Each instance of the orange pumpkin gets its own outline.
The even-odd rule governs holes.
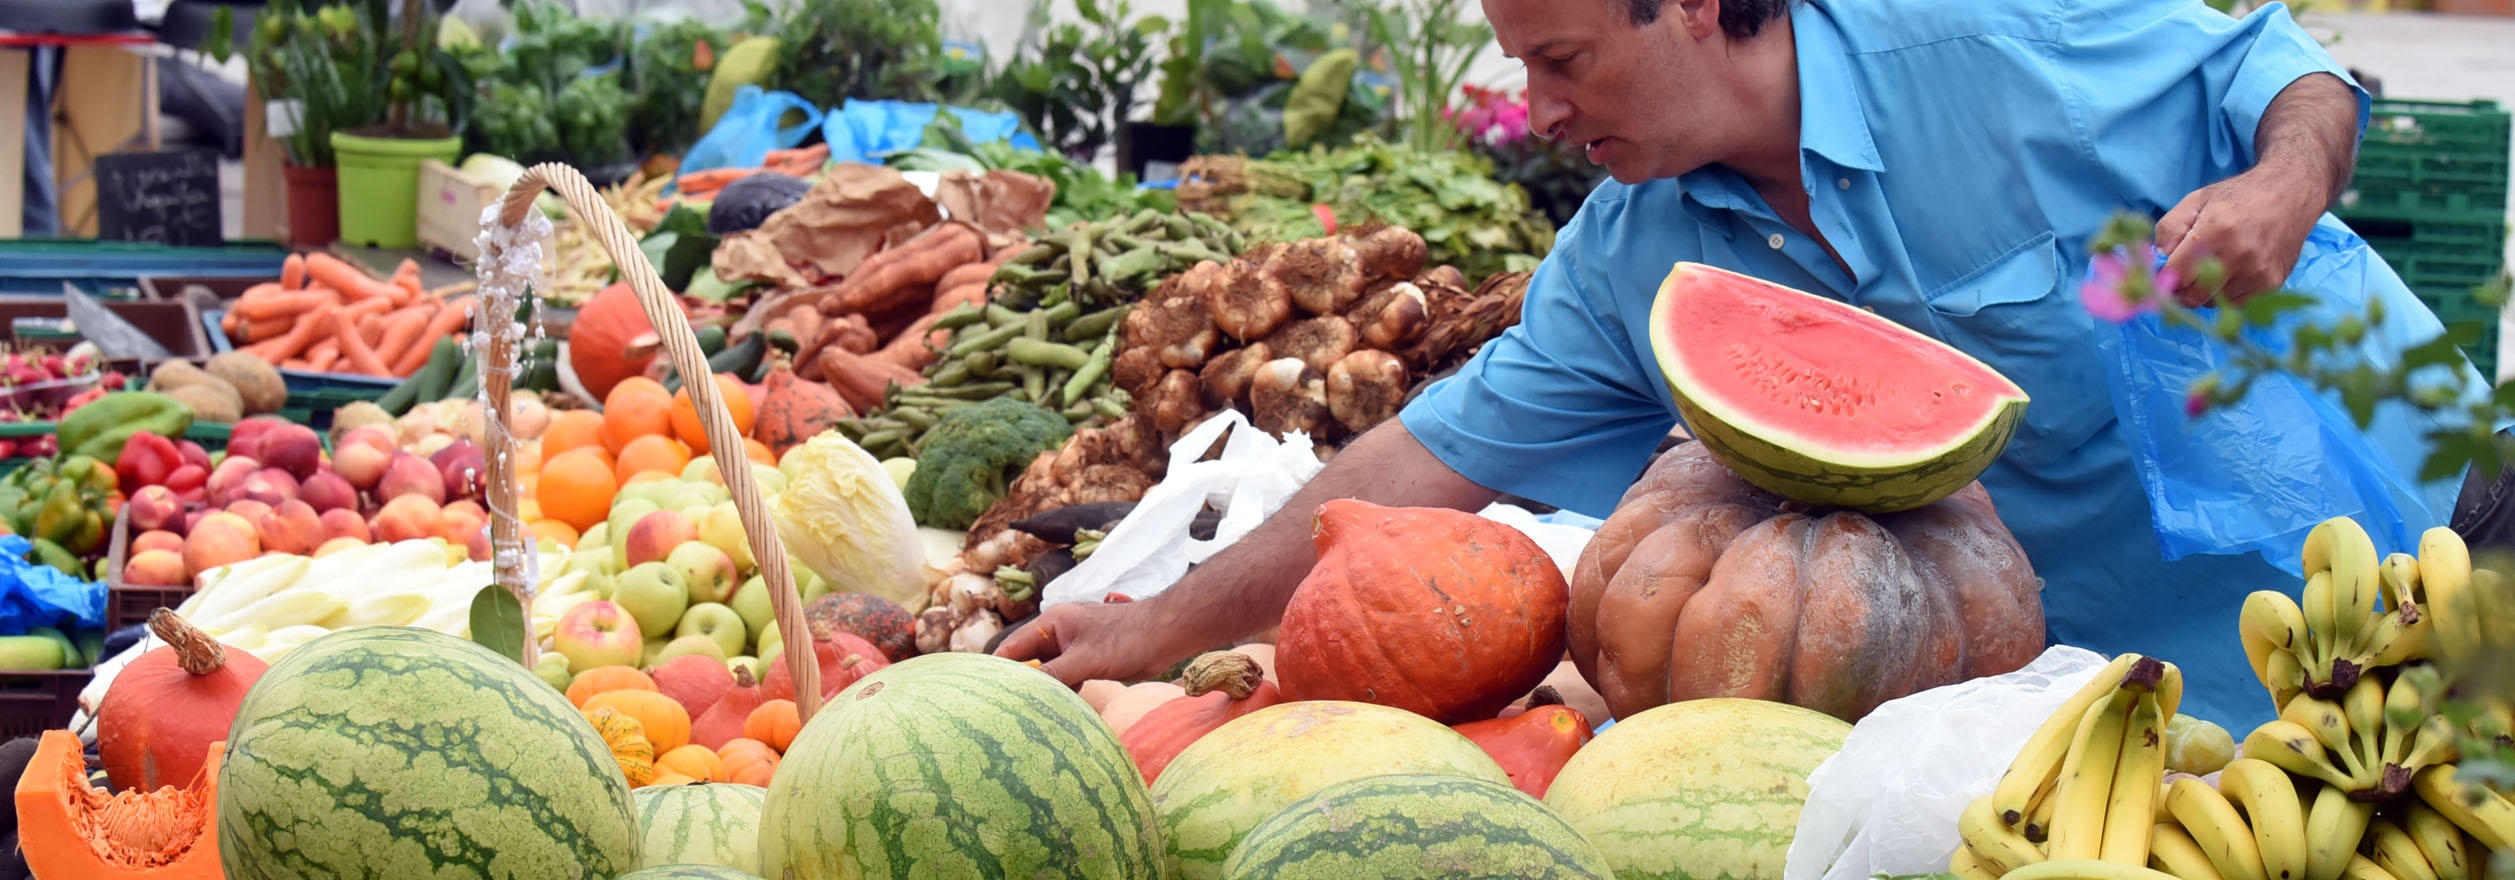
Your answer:
[[[657,691],[658,687],[651,677],[636,668],[623,665],[594,667],[578,674],[570,682],[565,694],[572,703],[582,710],[593,696],[612,691],[627,689]]]
[[[579,308],[569,331],[569,363],[584,389],[596,400],[604,399],[615,384],[626,378],[643,374],[660,352],[659,334],[625,281],[602,289]]]
[[[721,759],[712,751],[703,746],[695,744],[686,744],[663,753],[657,760],[657,771],[678,773],[698,781],[711,782],[723,780],[725,771]]]
[[[1558,703],[1531,707],[1505,717],[1457,725],[1453,728],[1483,748],[1507,773],[1515,788],[1542,801],[1551,782],[1578,749],[1594,737],[1590,724],[1580,712]],[[1549,689],[1540,688],[1541,699],[1554,699]]]
[[[1637,481],[1583,551],[1572,581],[1570,656],[1619,719],[1670,702],[1717,696],[1789,702],[1855,722],[1886,701],[1937,686],[2016,670],[2039,654],[2046,638],[2039,580],[1978,482],[1927,508],[1872,517],[1854,512],[1804,510],[1748,485],[1693,442],[1663,454]]]
[[[209,745],[224,740],[243,697],[267,667],[263,661],[243,651],[229,651],[212,637],[191,626],[169,608],[157,608],[148,619],[149,628],[168,644],[148,651],[125,667],[114,679],[97,709],[98,749],[109,778],[117,790],[153,791],[164,786],[188,784],[200,771]]]
[[[1257,661],[1249,655],[1232,651],[1216,651],[1198,657],[1184,670],[1185,694],[1155,707],[1120,735],[1120,743],[1138,767],[1147,784],[1152,784],[1170,761],[1199,738],[1233,719],[1283,701],[1275,684],[1264,679]]]
[[[1568,592],[1561,571],[1534,541],[1513,527],[1469,513],[1445,509],[1385,507],[1350,498],[1324,502],[1315,513],[1317,561],[1284,610],[1276,644],[1279,685],[1289,701],[1346,700],[1391,706],[1448,723],[1487,719],[1537,685],[1562,657]]]
[[[764,742],[746,738],[739,738],[729,741],[716,752],[723,769],[723,781],[766,787],[773,778],[781,760],[777,752]]]
[[[630,786],[634,788],[649,784],[655,775],[654,748],[637,719],[613,709],[602,708],[585,711],[585,715],[611,750]]]
[[[765,702],[752,712],[744,726],[744,737],[762,742],[783,756],[802,726],[798,706],[791,700],[777,699]]]
[[[609,708],[638,720],[647,738],[659,755],[688,744],[691,720],[679,703],[659,692],[629,689],[598,694],[588,699],[584,708],[588,711]]]
[[[208,746],[194,776],[183,786],[109,794],[90,784],[81,742],[75,733],[65,730],[45,730],[15,792],[18,852],[27,870],[39,878],[80,878],[84,880],[221,880],[223,876],[216,823],[217,784],[224,741]]]

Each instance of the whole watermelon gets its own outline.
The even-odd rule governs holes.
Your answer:
[[[1480,779],[1440,774],[1396,774],[1351,780],[1319,789],[1257,825],[1237,846],[1223,868],[1226,880],[1345,880],[1364,876],[1381,880],[1612,880],[1613,875],[1598,848],[1537,800],[1511,786]]]
[[[710,865],[751,873],[759,872],[758,830],[766,796],[766,788],[746,784],[700,782],[680,785],[650,786],[636,789],[632,795],[642,836],[639,867]]]
[[[840,692],[811,719],[792,743],[771,783],[760,829],[761,875],[782,880],[933,877],[1106,878],[1113,880],[1163,879],[1161,831],[1142,779],[1109,729],[1072,690],[1027,665],[978,653],[941,653],[914,657],[869,674]]]
[[[1712,697],[1663,705],[1617,721],[1571,757],[1547,791],[1546,804],[1597,845],[1621,880],[1779,880],[1809,789],[1805,780],[1815,767],[1840,749],[1852,726],[1824,713],[1779,702]]]
[[[458,637],[407,627],[364,627],[339,631],[307,641],[272,666],[242,700],[228,738],[217,798],[217,826],[225,876],[231,880],[278,880],[310,877],[538,880],[613,878],[636,867],[639,837],[627,784],[606,745],[574,706],[516,661]]]
[[[733,869],[709,865],[681,864],[670,864],[644,868],[620,876],[615,880],[762,880],[756,875]]]

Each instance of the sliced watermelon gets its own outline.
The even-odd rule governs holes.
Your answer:
[[[1653,352],[1689,429],[1719,460],[1759,488],[1802,503],[1880,513],[1920,508],[1946,497],[1974,480],[1998,456],[2015,431],[2029,397],[2022,389],[1985,364],[1949,345],[1847,304],[1712,266],[1680,261],[1663,281],[1651,314]]]

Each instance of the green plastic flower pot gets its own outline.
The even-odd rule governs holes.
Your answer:
[[[453,137],[418,139],[378,138],[335,132],[329,137],[336,156],[340,238],[346,244],[390,248],[415,247],[419,168],[423,160],[433,158],[451,165],[458,157],[461,139]]]

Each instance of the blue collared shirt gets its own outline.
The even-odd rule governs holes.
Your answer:
[[[1972,353],[2020,384],[2032,398],[2015,439],[1982,480],[2042,578],[2051,639],[2095,650],[2151,652],[2184,668],[2190,692],[2184,709],[2241,730],[2271,717],[2269,699],[2250,673],[2234,630],[2240,598],[2253,588],[2293,588],[2296,580],[2250,556],[2197,556],[2164,563],[2126,444],[2119,438],[2090,318],[2076,296],[2089,240],[2118,209],[2159,217],[2193,190],[2251,167],[2255,129],[2272,98],[2296,79],[2319,71],[2350,79],[2276,2],[2236,20],[2192,0],[1802,0],[1791,12],[1800,81],[1802,182],[1814,223],[1851,269],[1847,276],[1816,242],[1788,225],[1737,174],[1716,165],[1673,179],[1597,188],[1534,275],[1520,323],[1402,411],[1404,424],[1449,466],[1481,485],[1604,517],[1678,418],[1650,354],[1646,319],[1658,284],[1675,261],[1705,262],[1859,305]],[[2433,314],[2396,289],[2376,335],[2414,345],[2441,329]],[[2370,102],[2359,92],[2360,129]]]

